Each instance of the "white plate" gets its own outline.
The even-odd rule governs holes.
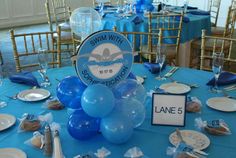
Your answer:
[[[43,100],[49,97],[50,96],[50,92],[48,90],[42,89],[28,89],[30,90],[25,90],[20,92],[19,94],[18,92],[17,98],[23,101],[38,101]]]
[[[206,104],[210,107],[217,110],[227,112],[232,112],[236,111],[236,100],[225,97],[213,97],[215,98],[211,98],[207,100]]]
[[[5,114],[0,114],[0,131],[2,131],[6,129],[7,129],[15,124],[16,120],[16,119],[13,115]]]
[[[184,84],[172,82],[173,83],[170,83],[162,84],[159,88],[164,90],[165,92],[173,94],[183,94],[188,93],[191,89],[190,87]]]
[[[139,84],[143,84],[144,82],[144,78],[140,77],[141,76],[136,76],[136,79]]]
[[[202,150],[206,148],[210,145],[210,141],[208,137],[205,135],[199,132],[192,130],[180,130],[182,136],[184,141],[189,145],[190,145],[195,149],[197,149]],[[170,143],[176,146],[177,146],[180,141],[179,137],[176,134],[176,132],[173,132],[169,137],[169,139]]]
[[[0,148],[0,158],[27,158],[27,156],[25,152],[19,149],[15,148]]]

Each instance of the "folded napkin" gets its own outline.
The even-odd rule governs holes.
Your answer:
[[[210,15],[210,12],[209,11],[195,10],[191,10],[187,12],[194,15]]]
[[[137,79],[135,75],[131,72],[130,72],[127,78],[129,79],[133,79],[136,80]]]
[[[9,78],[11,82],[23,84],[31,86],[35,86],[40,87],[37,80],[33,75],[31,72],[23,72],[13,75],[12,74]]]
[[[131,21],[136,25],[137,25],[143,22],[143,21],[142,17],[138,16],[137,16]]]
[[[160,67],[158,63],[152,63],[146,62],[143,64],[145,68],[146,67],[151,73],[155,74],[159,72],[160,71]],[[162,67],[162,70],[165,68],[166,64],[164,63]]]
[[[198,9],[198,7],[188,6],[187,5],[187,9],[191,9],[189,10],[194,9]],[[184,8],[184,6],[180,7],[183,8]]]
[[[190,20],[189,17],[185,16],[183,16],[183,22],[187,23],[191,21]],[[180,16],[176,16],[175,18],[176,20],[180,20]]]
[[[222,72],[220,75],[218,80],[217,83],[218,86],[231,84],[236,83],[236,75],[229,72]],[[213,86],[215,83],[215,78],[213,78],[206,84],[210,86],[211,85]]]

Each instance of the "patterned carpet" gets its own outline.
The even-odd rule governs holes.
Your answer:
[[[12,74],[16,73],[15,64],[15,62],[13,56],[13,50],[12,43],[11,43],[9,30],[13,28],[8,28],[10,29],[4,29],[0,30],[0,50],[2,54],[3,60],[3,73],[5,77],[6,77]],[[36,25],[26,26],[14,28],[16,34],[21,33],[25,33],[40,32],[49,31],[49,28],[48,24],[40,24]],[[69,58],[69,54],[63,53],[63,61],[62,65],[64,66],[67,65],[71,65],[70,59]],[[36,58],[27,58],[27,61],[25,62],[35,62]],[[23,40],[22,42],[21,40],[22,44],[17,44],[21,50],[20,46],[21,47],[24,47]],[[32,69],[30,70],[35,70],[33,69]]]

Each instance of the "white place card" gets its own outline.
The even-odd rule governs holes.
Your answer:
[[[153,93],[152,102],[152,125],[165,125],[180,126],[184,126],[185,124],[185,114],[186,96],[184,95],[179,95],[165,94]]]

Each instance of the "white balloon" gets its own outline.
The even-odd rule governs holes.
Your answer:
[[[70,25],[73,32],[77,35],[82,37],[82,41],[84,39],[91,34],[97,31],[101,30],[101,26],[102,22],[101,21],[101,17],[97,11],[90,7],[80,7],[82,8],[75,9],[72,13],[70,19]]]

